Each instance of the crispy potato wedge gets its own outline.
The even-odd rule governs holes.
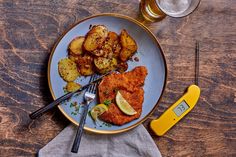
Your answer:
[[[131,50],[136,51],[137,49],[137,45],[135,41],[128,33],[124,28],[121,32],[120,37],[120,41],[123,49],[123,47],[124,47]]]
[[[120,57],[121,61],[127,61],[137,50],[137,45],[134,39],[129,35],[125,29],[124,28],[121,32],[120,37],[120,41],[122,49],[121,48]]]
[[[70,82],[75,80],[79,75],[79,73],[77,69],[76,63],[71,60],[68,58],[63,58],[65,59],[61,59],[58,63],[58,70],[60,75],[65,81]]]
[[[130,49],[122,48],[119,56],[121,61],[125,62],[126,61],[134,54],[134,51],[128,50]]]
[[[68,82],[65,88],[67,92],[73,92],[81,88],[81,85],[75,82]]]
[[[77,56],[75,55],[81,55],[83,54],[83,50],[82,49],[84,48],[82,48],[84,40],[85,40],[85,37],[81,36],[77,37],[70,42],[68,49],[70,54]]]
[[[93,53],[94,50],[101,48],[104,41],[105,41],[108,34],[108,29],[103,25],[96,25],[92,27],[92,28],[87,34],[83,45],[85,49],[86,50],[92,53]],[[96,55],[95,53],[94,55]]]
[[[78,69],[81,75],[88,76],[88,75],[92,75],[94,72],[93,58],[91,56],[87,55],[86,55],[82,57],[80,57],[78,58],[77,63]]]

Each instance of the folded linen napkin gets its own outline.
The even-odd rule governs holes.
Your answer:
[[[102,135],[94,134],[84,131],[81,141],[78,153],[71,153],[71,150],[76,132],[76,128],[74,125],[70,124],[58,135],[38,152],[38,157],[162,157],[159,150],[150,135],[142,124],[137,127],[124,133],[117,134],[113,135]]]

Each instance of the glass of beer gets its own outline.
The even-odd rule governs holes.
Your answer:
[[[167,15],[173,17],[183,17],[188,15],[196,9],[200,2],[200,0],[141,0],[140,5],[140,9],[143,16],[146,19],[153,22],[156,21],[158,21],[162,19]]]

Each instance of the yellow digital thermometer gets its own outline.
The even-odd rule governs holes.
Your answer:
[[[196,104],[200,96],[200,88],[196,85],[191,85],[190,87],[189,85],[187,92],[175,103],[162,114],[159,119],[153,120],[151,121],[150,126],[156,135],[161,136],[164,134],[171,128],[188,113],[191,111]]]

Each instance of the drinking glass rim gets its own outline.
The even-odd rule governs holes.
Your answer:
[[[165,11],[164,11],[157,1],[159,0],[155,0],[156,5],[157,5],[160,10],[161,11],[166,15],[167,15],[174,18],[180,18],[185,17],[189,15],[195,11],[198,7],[201,1],[202,0],[198,0],[198,2],[196,6],[192,11],[185,15],[181,16],[176,16],[170,15]]]

